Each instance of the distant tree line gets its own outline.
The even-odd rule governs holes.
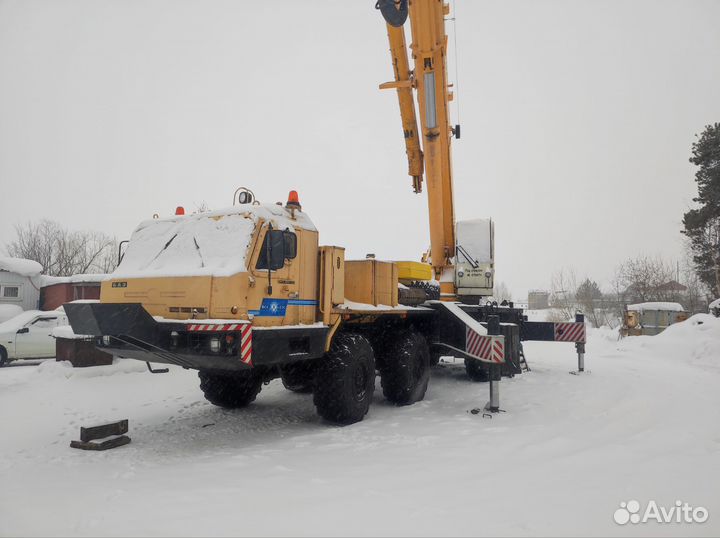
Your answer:
[[[695,270],[692,259],[689,259],[682,264],[673,264],[659,257],[637,256],[619,264],[612,279],[603,291],[597,281],[587,277],[578,282],[573,268],[561,268],[552,275],[550,295],[550,306],[554,309],[550,316],[552,321],[566,321],[572,319],[577,312],[582,312],[593,326],[617,326],[620,322],[626,305],[645,302],[676,302],[692,313],[707,312],[708,303],[713,298]]]
[[[30,222],[15,226],[16,238],[5,245],[8,256],[33,260],[43,265],[44,274],[55,276],[69,276],[77,274],[100,273],[108,273],[114,270],[117,260],[117,243],[116,239],[100,232],[92,231],[71,231],[57,222],[45,219],[37,222]]]

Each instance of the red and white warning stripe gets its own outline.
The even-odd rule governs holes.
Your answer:
[[[241,330],[237,328],[245,325],[249,325],[249,323],[244,324],[192,324],[188,326],[188,331],[192,332],[196,332],[200,331],[205,332],[232,331]]]
[[[554,323],[554,341],[573,342],[577,342],[586,343],[586,331],[584,322],[569,323]]]
[[[242,362],[252,367],[252,326],[250,323],[242,325],[241,332],[240,355]]]
[[[466,327],[466,353],[486,361],[501,364],[505,362],[504,353],[504,337],[500,336],[479,335],[469,327]]]

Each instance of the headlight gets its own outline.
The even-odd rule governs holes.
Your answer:
[[[111,336],[107,335],[104,335],[102,338],[102,344],[105,346],[110,346],[111,342]]]
[[[218,337],[212,337],[209,342],[210,346],[210,351],[214,353],[218,353],[220,350],[220,338]]]

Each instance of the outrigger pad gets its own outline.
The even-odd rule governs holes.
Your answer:
[[[129,429],[129,421],[125,419],[116,422],[92,427],[81,427],[80,435],[81,441],[71,441],[70,447],[85,450],[105,450],[125,445],[131,442],[131,438],[126,435]],[[94,442],[98,439],[105,439],[104,441],[98,442]]]

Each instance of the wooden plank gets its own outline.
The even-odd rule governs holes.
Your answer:
[[[80,432],[80,438],[83,443],[115,435],[122,435],[127,433],[129,429],[128,419],[124,419],[117,422],[91,427],[81,427]]]
[[[124,435],[111,438],[99,443],[95,442],[71,441],[70,446],[72,448],[97,451],[106,450],[129,444],[131,441],[130,437]]]

